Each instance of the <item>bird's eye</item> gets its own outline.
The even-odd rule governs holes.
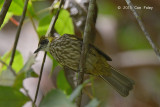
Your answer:
[[[48,44],[49,41],[46,39],[42,40],[41,40],[39,44]]]

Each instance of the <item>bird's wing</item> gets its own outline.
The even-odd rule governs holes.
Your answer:
[[[91,44],[88,45],[93,48],[100,54],[104,57],[106,57],[104,58],[108,61],[112,61],[111,57],[110,57],[106,54],[93,45]],[[62,36],[66,36],[67,38],[67,36],[73,39],[77,39],[78,40],[83,41],[83,39],[74,35],[69,34],[65,34]]]
[[[106,57],[104,58],[108,61],[112,61],[111,57],[106,54],[93,45],[90,44],[91,48],[92,47],[100,54],[104,57]]]
[[[82,41],[83,39],[77,36],[69,34],[65,34],[62,36],[68,37],[72,39],[76,39]]]

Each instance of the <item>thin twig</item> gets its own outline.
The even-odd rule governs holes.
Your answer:
[[[15,40],[12,53],[11,58],[9,65],[10,66],[12,66],[12,62],[13,63],[16,50],[17,45],[19,38],[21,30],[25,16],[27,8],[28,2],[30,0],[26,0],[25,3],[22,15],[19,26],[18,25],[18,30],[17,31]],[[15,74],[17,73],[13,72],[14,75],[17,75]]]
[[[29,98],[31,101],[32,103],[33,101],[30,95],[29,94],[28,90],[23,86],[23,90],[24,88],[25,93]]]
[[[56,17],[53,17],[50,24],[49,29],[46,34],[45,36],[52,36],[52,35],[54,32],[54,28],[56,21],[58,18],[59,13],[62,6],[64,2],[64,0],[61,0],[61,2],[59,6],[58,10],[55,16]]]
[[[16,72],[14,70],[3,61],[0,59],[0,63],[2,63],[4,65],[13,72]]]
[[[45,36],[51,36],[54,32],[54,28],[56,21],[57,21],[60,10],[64,2],[64,0],[61,0],[58,10],[54,18],[54,15],[53,17],[50,24],[49,28]],[[41,80],[42,73],[45,61],[47,52],[45,52],[42,63],[40,73],[40,75],[37,87],[35,98],[33,104],[34,107],[37,99],[38,93],[38,92]]]
[[[76,85],[79,85],[83,83],[83,80],[85,69],[86,56],[88,49],[88,44],[94,41],[91,41],[93,37],[93,35],[92,35],[95,30],[94,28],[96,27],[94,27],[95,23],[94,18],[95,14],[94,11],[95,13],[96,0],[90,0],[89,5],[87,17],[86,22],[84,33],[83,42],[83,44],[80,58],[79,69],[78,80],[78,84]],[[81,93],[77,100],[77,106],[79,107],[81,106],[82,92],[81,90]]]
[[[19,22],[17,21],[12,17],[11,16],[10,20],[14,25],[19,26]]]
[[[9,8],[12,1],[13,0],[5,0],[1,11],[0,14],[0,28],[3,23],[5,17]]]
[[[33,27],[38,37],[40,37],[40,36],[37,31],[36,26],[32,17],[29,12],[27,12],[30,19]]]
[[[32,104],[33,104],[33,107],[35,107],[36,103],[35,105],[37,99],[38,93],[39,88],[42,76],[43,69],[46,57],[47,52],[45,52],[42,63],[42,66],[41,66],[39,79],[37,87],[36,92],[35,98]]]
[[[134,8],[134,6],[130,0],[125,0],[129,7],[130,6],[131,7],[131,11],[132,11],[139,25],[147,39],[150,44],[154,50],[159,59],[160,59],[160,51],[156,44],[155,44],[151,38],[150,34],[149,34],[144,25],[142,22],[142,21],[139,15]]]

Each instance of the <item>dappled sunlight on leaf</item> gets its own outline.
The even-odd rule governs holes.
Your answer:
[[[16,70],[14,71],[19,72],[20,70],[23,66],[23,59],[22,54],[18,51],[16,50],[13,64],[12,66],[13,70]],[[3,61],[8,65],[10,61],[11,56],[11,52],[8,52],[4,54],[1,58],[2,62]],[[7,67],[3,65],[2,70],[5,70]]]
[[[65,33],[70,34],[74,34],[74,29],[71,17],[70,16],[68,11],[62,9],[56,22],[55,27],[55,29],[60,35],[67,34]],[[45,35],[48,29],[50,23],[53,16],[53,14],[49,14],[44,17],[45,18],[40,19],[39,24],[37,30],[40,36],[41,35]]]
[[[56,20],[55,29],[60,35],[67,34],[74,34],[74,29],[73,25],[72,20],[68,11],[64,10],[61,10],[57,21]]]

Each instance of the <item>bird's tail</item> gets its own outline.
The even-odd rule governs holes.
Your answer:
[[[123,75],[119,72],[117,71],[113,68],[111,68],[111,75],[105,76],[107,75],[100,75],[101,78],[107,82],[115,89],[116,89],[117,92],[121,95],[125,97],[128,96],[129,92],[129,91],[133,89],[134,81]]]

